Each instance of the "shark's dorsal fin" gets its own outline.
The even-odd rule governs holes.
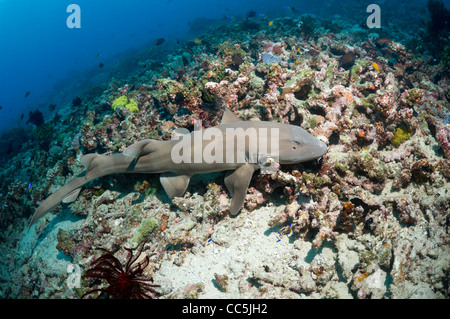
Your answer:
[[[62,201],[64,203],[70,203],[75,201],[79,194],[81,190],[81,188],[77,188],[65,196]]]
[[[138,159],[142,156],[144,156],[150,153],[151,152],[150,148],[150,144],[154,141],[150,139],[146,139],[135,143],[131,145],[124,150],[122,154],[126,156],[132,157],[136,159]]]
[[[89,154],[88,154],[81,156],[80,161],[84,166],[86,171],[90,171],[88,170],[90,169],[92,160],[98,156],[98,154],[96,153],[91,153]]]
[[[188,129],[184,128],[176,128],[176,129],[172,131],[171,138],[172,139],[178,139],[182,138],[182,137],[190,134],[190,131]]]
[[[189,175],[179,175],[172,173],[162,173],[160,176],[160,181],[169,198],[172,199],[175,197],[183,196],[188,186],[191,176]]]
[[[237,169],[229,175],[225,177],[225,184],[230,193],[232,197],[230,207],[230,213],[235,216],[240,210],[243,206],[248,187],[255,169],[253,165],[247,163]]]
[[[222,118],[221,123],[222,124],[227,124],[237,122],[243,121],[241,119],[237,117],[234,113],[227,109],[224,109]]]

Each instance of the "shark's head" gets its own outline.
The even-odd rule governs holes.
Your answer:
[[[290,164],[304,162],[319,158],[327,152],[327,146],[326,144],[310,134],[307,131],[300,127],[291,125],[286,125],[280,132],[279,141],[280,139],[279,152],[279,162],[282,164]]]

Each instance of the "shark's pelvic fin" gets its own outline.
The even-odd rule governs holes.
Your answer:
[[[160,175],[160,181],[169,198],[172,199],[175,197],[183,196],[188,186],[191,176],[192,175],[180,175],[172,173],[167,172]]]
[[[79,194],[81,190],[81,188],[77,188],[65,196],[62,201],[64,203],[70,203],[75,201]]]

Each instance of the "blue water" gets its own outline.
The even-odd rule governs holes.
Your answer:
[[[227,1],[198,0],[194,1],[178,0],[144,0],[110,1],[98,0],[94,1],[78,0],[65,1],[57,0],[34,1],[30,0],[0,0],[0,77],[0,131],[23,125],[28,118],[28,111],[38,108],[45,114],[48,108],[48,95],[53,96],[60,94],[57,88],[53,89],[56,83],[68,77],[75,76],[82,72],[93,69],[94,73],[88,73],[91,77],[108,69],[114,56],[120,53],[141,48],[159,38],[166,38],[166,46],[174,45],[177,40],[183,40],[188,36],[190,29],[189,23],[200,17],[212,19],[222,19],[244,14],[250,10],[260,10],[265,13],[282,11],[284,6],[297,1],[281,1],[277,2],[265,0]],[[66,21],[70,14],[66,12],[68,6],[73,3],[79,5],[81,12],[81,28],[68,28]],[[67,101],[77,96],[75,91],[72,96],[67,96]],[[23,121],[19,120],[22,113],[25,113]],[[104,68],[99,68],[100,63],[104,64]]]
[[[415,9],[407,10],[414,3],[422,3],[426,11],[426,0],[406,1],[365,1],[343,0],[338,1],[232,0],[130,0],[126,1],[84,0],[47,0],[43,1],[25,0],[0,0],[0,107],[0,131],[20,126],[24,127],[30,110],[40,109],[45,117],[49,117],[48,104],[53,103],[69,103],[79,93],[71,87],[69,93],[63,89],[71,79],[78,82],[80,91],[87,86],[99,84],[94,81],[108,80],[109,71],[114,64],[131,56],[133,52],[150,47],[157,38],[166,38],[164,45],[169,49],[199,32],[198,28],[192,29],[189,24],[197,18],[215,19],[232,23],[235,17],[245,17],[246,13],[253,10],[269,19],[282,15],[309,13],[340,17],[346,13],[348,7],[356,3],[378,3],[385,6],[390,5],[390,10],[397,8],[402,15],[411,17],[411,24],[418,24]],[[66,21],[70,13],[66,12],[68,6],[73,3],[79,5],[81,12],[81,28],[68,28]],[[443,1],[448,8],[450,0]],[[362,12],[362,21],[367,13]]]

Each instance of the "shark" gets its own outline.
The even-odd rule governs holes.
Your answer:
[[[86,169],[43,201],[32,216],[30,226],[43,216],[57,207],[61,202],[66,203],[74,202],[80,193],[82,186],[93,180],[107,175],[121,173],[160,174],[161,185],[170,199],[184,195],[192,175],[224,171],[229,171],[223,181],[231,196],[230,213],[235,216],[242,208],[253,175],[258,169],[270,172],[272,167],[276,171],[280,164],[292,164],[315,160],[326,154],[327,144],[315,137],[299,126],[267,121],[243,121],[230,110],[224,109],[220,125],[196,130],[190,132],[186,129],[177,129],[174,137],[170,140],[145,139],[132,144],[121,153],[106,155],[94,153],[81,156],[80,161]]]

